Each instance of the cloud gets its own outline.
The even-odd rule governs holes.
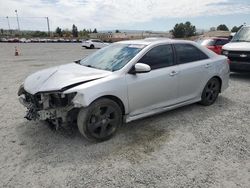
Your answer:
[[[53,29],[58,26],[65,28],[71,28],[72,24],[76,24],[79,28],[92,28],[97,27],[98,29],[117,28],[133,24],[140,23],[149,22],[155,19],[178,18],[189,18],[203,16],[243,14],[249,14],[250,10],[250,3],[241,3],[237,2],[235,3],[229,0],[180,0],[176,1],[170,0],[74,0],[25,0],[9,0],[0,2],[0,16],[4,17],[9,16],[15,16],[14,11],[17,8],[22,26],[27,28],[32,27],[41,27],[46,28],[46,20],[41,18],[21,18],[24,17],[49,17],[51,22],[52,28]],[[4,21],[0,20],[0,24],[6,27],[6,20]],[[14,27],[16,27],[14,18],[12,18],[11,23]]]

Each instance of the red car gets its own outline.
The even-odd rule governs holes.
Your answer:
[[[222,51],[222,46],[223,46],[231,41],[227,38],[223,38],[215,37],[213,38],[207,38],[199,41],[198,44],[199,42],[202,46],[206,46],[209,49],[220,55]]]

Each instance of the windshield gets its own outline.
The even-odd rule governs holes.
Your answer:
[[[240,31],[236,33],[232,40],[232,42],[250,42],[250,27],[243,27]]]
[[[80,64],[86,66],[104,70],[115,71],[119,70],[120,69],[124,66],[134,57],[145,47],[145,45],[125,44],[116,43],[109,46],[101,49],[97,51],[91,55],[80,61]]]

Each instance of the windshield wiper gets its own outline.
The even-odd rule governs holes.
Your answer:
[[[112,71],[109,69],[105,69],[97,67],[90,65],[88,65],[80,64],[87,67],[96,69],[103,70]]]
[[[96,68],[97,70],[97,67],[90,65],[82,65],[84,66],[92,68]]]

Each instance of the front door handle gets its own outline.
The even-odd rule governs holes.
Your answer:
[[[209,63],[205,65],[205,68],[207,68],[211,67],[211,63],[210,65]]]
[[[173,76],[174,76],[178,74],[178,72],[177,71],[173,71],[168,75]]]

